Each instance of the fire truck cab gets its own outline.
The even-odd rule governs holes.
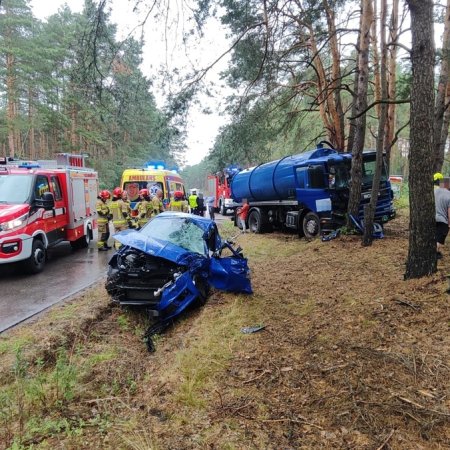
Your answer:
[[[47,255],[47,249],[62,241],[69,241],[73,248],[87,247],[92,239],[97,223],[96,203],[98,188],[98,174],[92,169],[86,168],[84,164],[84,155],[75,155],[60,153],[55,161],[12,161],[4,157],[0,157],[0,264],[20,262],[27,273],[37,273],[43,270]]]
[[[236,205],[231,196],[231,190],[230,186],[232,177],[242,169],[234,164],[213,175],[208,175],[207,180],[207,188],[206,192],[208,197],[214,197],[214,208],[223,215],[226,215],[229,209],[233,209]]]

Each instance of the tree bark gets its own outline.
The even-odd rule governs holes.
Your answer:
[[[450,58],[450,0],[447,0],[447,4],[445,13],[444,28],[442,47],[442,57],[441,66],[436,98],[435,109],[434,142],[434,161],[433,168],[434,172],[441,172],[444,159],[445,147],[445,140],[441,141],[444,120],[446,93],[449,76]]]
[[[433,192],[433,137],[434,115],[434,58],[435,50],[434,45],[433,6],[432,0],[407,0],[411,16],[412,48],[411,56],[412,64],[411,113],[409,165],[410,169],[409,181],[410,191],[409,195],[410,203],[410,228],[408,258],[406,265],[405,279],[416,278],[432,274],[437,271],[436,256],[435,229],[435,204]]]
[[[364,212],[364,233],[362,243],[365,246],[370,246],[373,241],[373,228],[375,212],[377,203],[383,162],[383,155],[385,134],[385,130],[387,119],[387,112],[388,110],[386,102],[381,102],[379,110],[378,132],[376,140],[376,164],[374,176],[372,182],[371,198],[368,206]],[[381,55],[380,74],[380,94],[382,99],[387,98],[388,93],[387,82],[387,60],[386,29],[387,4],[385,0],[381,0],[380,23],[380,51]]]
[[[362,15],[360,35],[360,44],[358,62],[358,70],[359,74],[358,83],[358,89],[356,101],[356,110],[358,114],[364,111],[367,107],[367,94],[369,74],[369,54],[370,34],[371,24],[373,19],[372,0],[362,0],[361,5]],[[355,132],[352,153],[351,181],[348,210],[348,214],[358,219],[361,194],[362,172],[362,155],[364,147],[366,122],[366,112],[355,120]],[[348,225],[352,226],[350,218],[348,218]]]
[[[389,42],[390,44],[388,54],[387,72],[388,100],[395,100],[396,96],[396,81],[397,59],[397,45],[399,30],[398,20],[399,0],[393,0],[389,32]],[[394,103],[388,105],[385,139],[385,147],[386,159],[388,166],[388,173],[390,173],[390,167],[391,149],[393,145],[396,123],[396,104]]]

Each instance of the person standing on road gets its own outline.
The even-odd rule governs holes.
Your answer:
[[[112,201],[110,205],[110,209],[112,216],[112,220],[116,233],[124,230],[128,229],[128,221],[131,221],[131,209],[128,203],[122,200],[122,190],[120,187],[116,187],[113,191],[113,196]],[[115,240],[114,245],[116,249],[120,248],[122,244]]]
[[[190,213],[192,214],[196,214],[197,204],[197,192],[194,188],[193,190],[192,188],[191,193],[188,199],[190,209]]]
[[[243,205],[240,209],[238,215],[242,228],[242,232],[244,233],[248,232],[247,230],[246,223],[248,215],[249,207],[249,205],[246,198],[242,200]]]
[[[197,212],[196,214],[203,217],[204,216],[205,208],[205,204],[204,200],[203,193],[200,192],[196,200],[197,206],[196,208]]]
[[[107,251],[113,247],[108,246],[108,240],[110,236],[109,227],[109,222],[111,215],[110,208],[108,202],[111,196],[110,192],[107,190],[102,190],[98,196],[98,200],[96,204],[96,209],[98,216],[97,222],[98,226],[98,235],[97,246],[99,251]]]
[[[153,215],[157,216],[156,215],[162,212],[164,212],[163,198],[163,194],[162,190],[158,189],[152,199],[152,203]]]
[[[437,258],[441,259],[443,256],[441,251],[445,243],[445,240],[448,234],[449,230],[450,204],[450,191],[443,187],[439,187],[444,177],[441,173],[435,173],[433,177],[435,187],[434,191],[436,212],[436,242]]]
[[[153,206],[148,189],[140,189],[139,194],[140,201],[135,205],[135,210],[137,210],[137,215],[138,227],[141,228],[149,221],[152,215],[153,210]]]
[[[206,203],[210,219],[214,221],[215,219],[215,207],[214,205],[215,201],[215,197],[213,196],[211,196],[206,199]]]
[[[174,194],[174,200],[171,201],[170,205],[170,209],[171,211],[175,211],[187,213],[189,212],[189,207],[188,202],[184,199],[184,195],[182,191],[175,191]]]

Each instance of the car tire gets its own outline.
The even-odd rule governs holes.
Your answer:
[[[25,272],[32,274],[36,274],[41,272],[44,268],[46,261],[46,249],[44,243],[39,239],[34,239],[33,241],[31,254],[29,258],[23,262],[23,267]]]
[[[308,212],[304,217],[302,223],[303,232],[304,236],[308,239],[313,239],[319,236],[321,230],[319,217],[314,212]]]

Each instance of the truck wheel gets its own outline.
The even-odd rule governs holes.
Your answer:
[[[248,220],[248,225],[250,232],[257,233],[261,233],[263,232],[263,228],[262,219],[260,212],[256,210],[252,210],[250,214]]]
[[[219,204],[219,208],[220,212],[221,215],[226,216],[227,214],[227,208],[226,210],[225,205],[223,201],[221,200]]]
[[[70,242],[72,248],[74,249],[78,249],[87,248],[89,245],[92,239],[92,229],[90,225],[88,225],[86,231],[86,235],[85,235],[78,239]]]
[[[309,212],[304,216],[303,221],[303,232],[305,237],[311,239],[315,238],[315,237],[319,236],[320,232],[320,222],[319,218],[316,213],[310,212]]]
[[[31,254],[28,259],[24,261],[23,266],[25,272],[32,274],[36,274],[42,271],[44,268],[46,260],[46,250],[44,245],[42,241],[38,239],[34,239],[33,241]]]

